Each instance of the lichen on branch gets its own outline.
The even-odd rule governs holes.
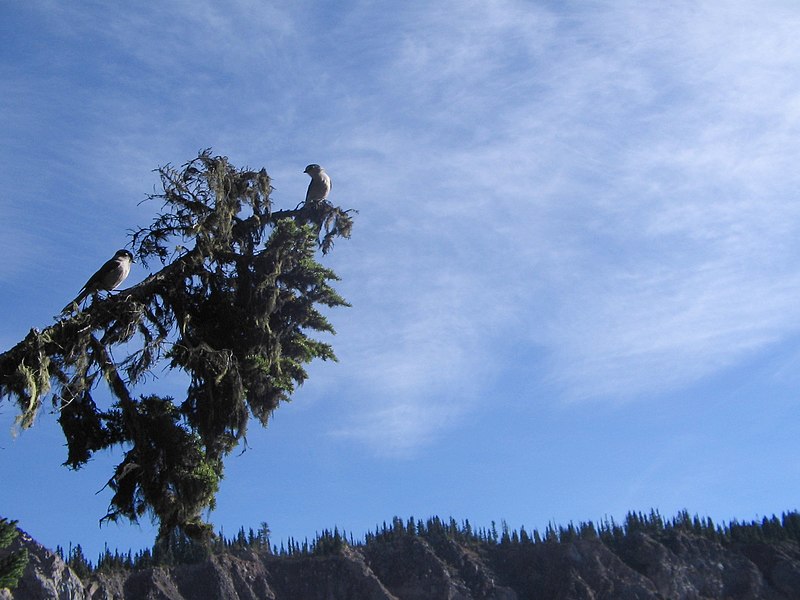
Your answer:
[[[42,331],[33,328],[23,340],[0,356],[0,397],[17,402],[19,427],[30,428],[47,398],[58,413],[69,451],[65,465],[80,469],[97,451],[120,445],[125,455],[107,484],[114,493],[106,519],[137,519],[147,512],[159,522],[161,539],[177,528],[198,538],[210,533],[200,514],[212,504],[223,472],[223,459],[244,439],[251,416],[265,425],[273,411],[308,377],[304,366],[314,359],[335,360],[333,347],[310,336],[335,331],[319,308],[348,305],[332,286],[338,276],[317,261],[317,252],[328,253],[337,237],[350,237],[353,213],[323,201],[302,203],[293,209],[273,211],[271,181],[265,170],[236,169],[226,158],[205,150],[178,169],[168,165],[157,169],[163,191],[147,198],[162,205],[151,225],[131,230],[131,247],[138,261],[146,266],[155,261],[161,268],[135,286],[103,298],[95,297],[86,309],[63,317]],[[189,381],[184,400],[158,395],[153,370],[163,366],[186,373]]]

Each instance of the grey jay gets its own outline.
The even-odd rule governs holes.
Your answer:
[[[325,201],[331,189],[331,182],[330,178],[322,167],[317,164],[310,164],[305,168],[304,173],[306,173],[312,178],[308,188],[306,198],[306,202],[313,201]]]
[[[101,290],[110,291],[115,289],[126,279],[129,274],[133,256],[131,252],[125,249],[121,249],[96,272],[91,276],[75,299],[62,309],[62,312],[66,312],[71,309],[73,305],[79,304],[88,296]]]

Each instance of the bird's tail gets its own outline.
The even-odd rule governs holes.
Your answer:
[[[88,290],[82,289],[78,296],[64,307],[61,312],[62,314],[65,313],[72,312],[75,306],[79,306],[80,304],[89,294]]]

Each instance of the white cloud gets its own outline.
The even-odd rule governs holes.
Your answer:
[[[74,41],[94,30],[105,60],[96,62],[92,93],[74,88],[71,103],[54,116],[75,113],[84,119],[63,144],[66,167],[79,165],[85,203],[105,208],[137,202],[151,185],[149,170],[165,162],[186,160],[205,145],[278,174],[276,199],[288,206],[303,193],[302,164],[325,163],[334,178],[334,200],[361,210],[352,242],[342,242],[330,257],[355,308],[331,316],[341,335],[334,342],[342,361],[328,381],[347,393],[350,422],[338,434],[372,442],[391,432],[389,447],[411,449],[463,417],[477,399],[491,392],[497,356],[516,355],[517,368],[542,373],[563,387],[565,397],[631,397],[686,385],[757,352],[798,329],[797,208],[800,111],[798,12],[792,3],[678,3],[594,2],[569,9],[505,0],[498,2],[405,3],[391,12],[371,2],[338,11],[281,10],[241,1],[224,10],[211,3],[168,3],[151,11],[123,10],[98,23],[96,11],[42,2],[50,27]],[[545,363],[516,349],[534,346],[547,352]],[[45,111],[39,105],[25,120]],[[71,62],[66,52],[57,65]]]
[[[431,9],[405,37],[384,86],[408,90],[411,105],[435,107],[408,119],[422,130],[373,119],[361,123],[361,140],[380,140],[391,181],[412,181],[402,194],[389,193],[373,199],[400,231],[376,251],[402,257],[403,266],[383,265],[394,278],[383,291],[392,297],[410,299],[417,309],[369,314],[374,339],[369,349],[374,369],[374,412],[359,431],[401,428],[402,419],[419,416],[412,410],[390,410],[395,404],[463,411],[492,384],[492,355],[500,348],[544,347],[549,357],[544,366],[520,353],[517,367],[522,370],[549,369],[548,381],[561,385],[565,398],[628,399],[681,387],[733,365],[789,335],[800,327],[800,269],[796,268],[800,222],[794,198],[798,182],[798,77],[793,66],[800,54],[795,34],[798,12],[778,2],[770,7],[685,3],[651,10],[638,4],[595,5],[563,21],[558,13],[535,9],[514,13],[525,4],[499,4]],[[470,379],[477,364],[475,394],[440,401],[435,390]],[[425,301],[415,302],[417,288],[446,272],[452,280],[426,289]],[[505,54],[488,50],[500,39],[510,41]],[[454,292],[469,297],[469,306],[453,304]],[[449,309],[461,315],[459,326],[452,326]],[[436,357],[449,355],[457,358],[445,367]],[[434,333],[428,339],[415,334],[422,329]],[[401,400],[386,391],[402,389]],[[363,279],[377,264],[359,271]],[[380,330],[381,317],[392,326]]]
[[[374,410],[364,412],[352,419],[347,426],[333,429],[332,436],[354,440],[366,444],[375,450],[381,456],[396,458],[402,458],[411,456],[430,443],[445,430],[456,424],[463,414],[463,408],[452,400],[427,403],[412,401],[396,396],[390,396]]]

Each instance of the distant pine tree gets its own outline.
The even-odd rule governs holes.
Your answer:
[[[82,579],[88,576],[93,572],[93,568],[90,562],[86,558],[83,552],[81,545],[79,544],[71,548],[66,563],[75,573],[78,577]]]

